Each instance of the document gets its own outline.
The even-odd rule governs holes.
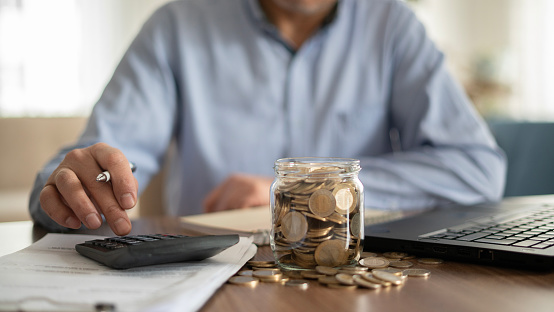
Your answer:
[[[257,249],[250,238],[241,237],[239,243],[210,258],[200,261],[158,265],[122,270],[111,269],[77,253],[74,246],[88,240],[106,238],[101,236],[66,234],[49,234],[27,248],[17,252],[0,258],[0,310],[47,311],[195,311],[201,308],[210,297],[256,253]]]

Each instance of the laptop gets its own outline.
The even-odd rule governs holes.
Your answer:
[[[370,251],[395,251],[404,252],[420,256],[513,267],[522,267],[527,269],[548,270],[554,269],[554,204],[526,203],[504,203],[495,205],[461,206],[454,205],[435,208],[407,218],[380,224],[369,225],[365,227],[364,249]]]

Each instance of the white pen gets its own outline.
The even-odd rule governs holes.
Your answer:
[[[111,176],[109,172],[107,171],[103,171],[103,172],[99,174],[96,178],[96,182],[109,182],[111,178]],[[130,162],[129,163],[130,167],[132,172],[135,172],[136,168],[136,166],[134,163]]]

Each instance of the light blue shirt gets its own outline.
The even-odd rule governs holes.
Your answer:
[[[135,174],[142,191],[160,169],[171,142],[175,142],[165,196],[169,215],[201,214],[203,200],[210,191],[232,173],[245,173],[273,176],[273,163],[278,158],[308,156],[360,158],[362,169],[360,177],[365,187],[365,206],[382,209],[411,209],[451,202],[470,204],[499,200],[502,194],[506,166],[503,154],[462,90],[447,72],[444,56],[427,37],[424,28],[405,4],[392,0],[340,0],[334,19],[324,26],[295,51],[282,39],[273,25],[267,22],[256,0],[184,0],[170,3],[158,10],[144,26],[128,50],[94,109],[87,127],[77,144],[64,150],[39,173],[30,203],[30,211],[35,220],[48,226],[53,224],[39,207],[38,195],[48,177],[69,149],[105,142],[123,151],[139,167]]]

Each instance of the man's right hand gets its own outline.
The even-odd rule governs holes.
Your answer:
[[[54,221],[63,226],[74,229],[80,228],[82,222],[88,229],[96,229],[101,226],[102,222],[101,214],[103,214],[114,233],[118,235],[127,235],[131,229],[131,224],[125,210],[133,208],[137,203],[138,183],[130,170],[129,162],[122,152],[104,143],[99,143],[89,147],[70,151],[48,179],[40,194],[40,203],[42,208]],[[96,176],[106,170],[110,172],[111,178],[110,182],[96,182]]]

